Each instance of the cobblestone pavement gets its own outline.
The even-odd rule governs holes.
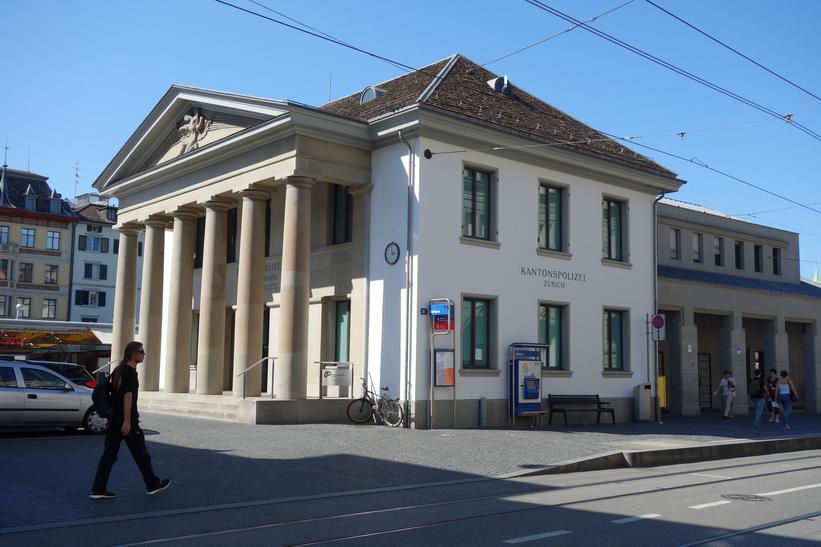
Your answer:
[[[170,488],[154,496],[146,496],[136,467],[124,444],[108,487],[119,495],[115,500],[89,500],[90,487],[103,444],[103,437],[49,430],[24,433],[0,429],[0,451],[3,472],[0,477],[0,545],[3,533],[70,522],[95,521],[156,512],[187,512],[215,506],[361,490],[501,476],[543,468],[562,462],[617,451],[632,451],[796,437],[821,437],[821,415],[791,414],[791,431],[772,423],[755,429],[749,416],[723,421],[719,415],[692,418],[664,417],[663,422],[514,428],[415,430],[372,425],[323,424],[307,425],[249,425],[145,412],[141,418],[157,474],[173,479]]]

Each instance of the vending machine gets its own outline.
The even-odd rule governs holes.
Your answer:
[[[543,354],[548,346],[544,344],[512,344],[509,351],[510,409],[510,414],[512,418],[516,416],[540,416],[544,414],[542,406],[542,380],[541,375]]]

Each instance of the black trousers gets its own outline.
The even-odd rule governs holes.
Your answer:
[[[124,441],[140,471],[147,489],[157,486],[161,479],[155,474],[151,465],[151,458],[147,449],[143,431],[137,423],[132,423],[131,429],[128,435],[124,437],[121,432],[122,421],[115,418],[110,423],[106,433],[104,451],[100,459],[91,492],[102,492],[107,490],[108,480],[114,464],[117,460],[121,442]]]

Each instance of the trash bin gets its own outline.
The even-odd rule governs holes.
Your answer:
[[[654,420],[653,413],[652,387],[651,383],[643,383],[634,387],[633,393],[634,401],[634,421],[650,421]]]

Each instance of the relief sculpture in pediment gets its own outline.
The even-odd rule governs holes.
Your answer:
[[[213,143],[260,123],[260,119],[249,117],[197,107],[190,107],[181,118],[167,126],[163,138],[155,144],[153,151],[146,155],[146,158],[134,172],[140,172],[160,164],[177,159],[183,156],[203,148]]]
[[[179,155],[198,149],[200,140],[206,136],[212,124],[212,120],[204,117],[200,108],[194,108],[192,113],[184,116],[178,127],[181,149],[180,147]]]

